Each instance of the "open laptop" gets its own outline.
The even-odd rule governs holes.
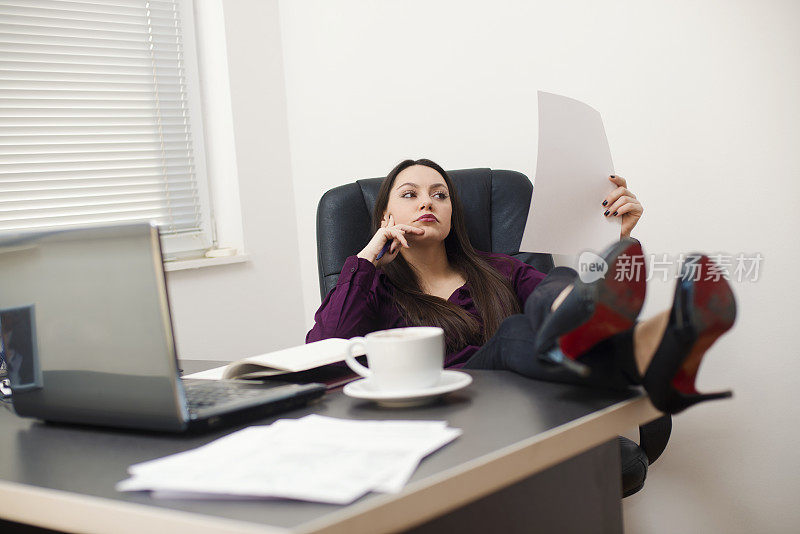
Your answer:
[[[130,224],[11,235],[0,233],[0,354],[11,389],[14,409],[21,416],[53,421],[176,432],[208,428],[263,416],[296,407],[325,394],[325,385],[264,382],[182,380],[179,375],[158,230],[148,223]]]

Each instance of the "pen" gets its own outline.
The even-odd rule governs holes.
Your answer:
[[[387,241],[387,242],[383,247],[376,257],[375,261],[379,260],[389,249],[391,245],[392,241]]]

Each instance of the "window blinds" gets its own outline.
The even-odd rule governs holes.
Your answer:
[[[205,185],[198,180],[197,131],[193,132],[188,94],[186,40],[179,0],[96,0],[74,1],[50,0],[3,0],[0,10],[0,231],[67,227],[77,225],[149,219],[159,224],[163,236],[185,236],[183,248],[207,248],[210,243]]]

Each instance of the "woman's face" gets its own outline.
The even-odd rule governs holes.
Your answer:
[[[451,226],[452,207],[449,190],[443,177],[434,169],[421,165],[413,165],[400,172],[395,179],[384,216],[392,215],[395,224],[407,224],[425,229],[425,235],[417,235],[405,234],[409,241],[419,242],[424,241],[428,242],[443,241],[449,234]]]

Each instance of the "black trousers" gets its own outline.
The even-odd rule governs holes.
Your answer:
[[[550,366],[540,361],[534,352],[534,342],[537,331],[548,314],[555,299],[577,276],[577,271],[567,267],[556,267],[540,282],[525,303],[524,313],[513,315],[505,319],[493,337],[464,364],[465,369],[477,369],[510,370],[530,378],[604,388],[623,389],[641,382],[633,355],[633,329],[618,334],[596,345],[578,360],[590,367],[591,373],[585,378],[563,368]]]

